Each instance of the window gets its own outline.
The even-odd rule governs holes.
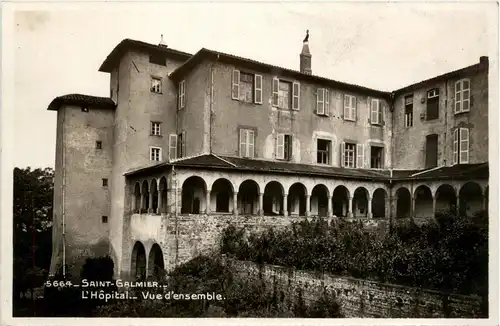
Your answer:
[[[426,135],[426,156],[425,160],[426,160],[425,166],[426,168],[430,168],[437,167],[438,149],[438,135],[436,134]]]
[[[151,92],[156,93],[162,94],[162,82],[161,78],[155,77],[151,77]]]
[[[185,148],[186,142],[185,135],[185,131],[177,135],[177,158],[181,158],[185,156],[186,156],[186,146]]]
[[[291,135],[283,134],[278,134],[276,140],[276,158],[278,159],[287,160],[291,160],[292,152],[292,137]]]
[[[102,181],[102,185],[103,187],[107,187],[108,185],[108,179],[107,178],[103,178]]]
[[[158,136],[162,135],[161,134],[161,124],[162,123],[158,122],[151,121],[151,135]]]
[[[412,127],[413,125],[413,95],[409,95],[404,97],[404,106],[405,110],[404,115],[404,119],[405,127]]]
[[[246,157],[253,158],[255,153],[254,152],[255,134],[254,130],[246,129],[240,129],[239,141],[240,145],[240,156],[242,157]]]
[[[432,89],[427,92],[427,105],[426,116],[426,120],[431,120],[438,119],[439,117],[439,89]]]
[[[232,99],[241,101],[242,102],[251,103],[262,104],[262,75],[246,73],[238,70],[233,70],[232,83]]]
[[[277,78],[273,78],[272,105],[279,108],[284,109],[288,109],[299,110],[300,100],[300,84],[297,82],[292,83],[290,82],[281,80]]]
[[[108,223],[108,216],[102,216],[101,219],[102,223],[104,224]]]
[[[316,114],[320,115],[324,115],[328,116],[329,112],[329,89],[319,88],[317,91]]]
[[[160,54],[153,54],[149,56],[149,62],[155,64],[159,65],[166,66],[166,61],[165,57],[164,57]]]
[[[383,167],[383,147],[377,146],[371,146],[370,157],[370,167],[373,169],[382,169]]]
[[[183,109],[185,106],[185,80],[184,80],[180,82],[178,86],[178,109]]]
[[[370,102],[370,106],[371,112],[370,121],[372,125],[381,125],[383,120],[382,114],[382,110],[380,105],[380,101],[377,99],[371,99]]]
[[[464,79],[455,83],[455,114],[463,112],[468,112],[470,109],[470,82],[468,79]]]
[[[161,161],[161,148],[157,147],[151,147],[150,150],[150,160],[155,161]]]
[[[341,160],[341,164],[343,167],[352,168],[356,167],[359,168],[364,168],[364,145],[362,144],[351,143],[347,142],[343,142],[341,145],[341,153],[342,155]]]
[[[177,158],[177,146],[178,142],[177,137],[179,137],[175,134],[170,134],[169,137],[169,160],[173,160]]]
[[[96,141],[96,149],[102,149],[102,141]]]
[[[356,101],[356,97],[349,95],[345,94],[344,97],[344,120],[348,120],[355,121],[356,119],[356,105],[357,105]]]
[[[82,107],[81,110],[83,112],[87,112],[85,113],[89,112],[89,111],[88,107]]]
[[[317,163],[324,164],[330,164],[330,157],[331,141],[329,140],[321,139],[317,139]]]
[[[454,155],[453,160],[453,164],[469,164],[469,129],[465,128],[458,128],[454,130],[453,143],[453,153]]]

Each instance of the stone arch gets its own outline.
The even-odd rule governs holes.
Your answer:
[[[168,193],[167,180],[164,176],[160,179],[159,184],[160,198],[161,202],[161,206],[159,212],[159,214],[167,212],[166,208],[167,208]]]
[[[137,213],[140,212],[141,206],[140,208],[141,202],[141,187],[139,182],[137,182],[135,183],[134,192],[134,206],[133,213]]]
[[[146,277],[146,254],[144,246],[140,241],[136,241],[134,245],[132,250],[131,265],[131,275],[133,280],[144,280]]]
[[[157,213],[158,207],[158,183],[157,179],[153,178],[150,183],[150,196],[152,196],[152,206],[150,212],[155,213]]]
[[[301,216],[306,216],[307,204],[306,199],[307,201],[307,187],[303,183],[297,182],[290,186],[288,191],[287,206],[287,210],[290,215]]]
[[[457,196],[454,187],[448,184],[441,184],[437,189],[435,193],[436,205],[436,213],[441,212],[451,212],[455,213],[456,201],[457,203],[456,196]]]
[[[425,218],[434,217],[433,204],[433,199],[432,192],[428,186],[424,185],[420,185],[415,189],[414,194],[415,201],[414,208],[414,218]]]
[[[470,181],[462,185],[459,192],[459,201],[460,215],[467,217],[472,217],[483,209],[483,195],[481,186],[475,182]]]
[[[181,214],[199,214],[206,210],[206,183],[204,179],[198,176],[191,176],[184,181],[182,185]]]
[[[399,187],[395,193],[396,197],[396,218],[409,218],[411,215],[411,201],[412,199],[410,191],[405,187]]]
[[[258,214],[259,206],[259,198],[260,188],[257,182],[251,179],[247,179],[240,184],[238,190],[238,205],[239,213],[242,214],[253,215]]]
[[[372,213],[374,218],[382,218],[386,217],[386,205],[387,193],[385,189],[381,188],[377,188],[373,193],[372,198]]]
[[[150,197],[149,190],[149,185],[147,180],[144,180],[142,184],[141,195],[142,202],[141,213],[145,213],[148,211],[149,207],[149,195]]]
[[[266,184],[264,189],[263,202],[263,209],[265,215],[283,215],[283,203],[284,189],[281,183],[277,181],[271,181]]]
[[[348,188],[342,185],[340,185],[335,188],[333,192],[332,201],[333,215],[340,217],[348,217],[350,209],[349,204],[350,193]]]
[[[165,275],[164,263],[164,259],[162,251],[160,247],[157,243],[154,243],[150,250],[148,258],[148,275],[156,279],[162,279]]]
[[[210,205],[211,211],[226,213],[233,212],[233,196],[234,188],[232,183],[228,179],[224,178],[219,178],[212,183],[211,190],[211,201]]]
[[[368,217],[368,199],[369,193],[367,189],[363,187],[358,187],[354,192],[353,196],[352,207],[353,217],[364,217],[362,218]]]
[[[311,214],[323,217],[328,216],[328,209],[329,191],[327,187],[323,184],[317,184],[312,190],[310,200],[312,201],[310,202]]]

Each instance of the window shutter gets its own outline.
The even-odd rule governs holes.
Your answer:
[[[350,102],[351,108],[351,119],[353,120],[357,120],[357,104],[356,97],[352,96],[350,97],[351,103]]]
[[[240,146],[240,155],[241,157],[245,157],[247,154],[247,141],[246,137],[247,137],[245,129],[240,129],[240,134],[239,138]]]
[[[455,100],[454,98],[455,104],[455,113],[459,113],[461,110],[461,83],[460,81],[455,83]]]
[[[279,79],[275,77],[273,78],[272,89],[272,95],[273,93],[272,100],[272,105],[274,106],[278,106],[279,88]]]
[[[177,135],[173,134],[170,134],[169,137],[169,159],[172,160],[177,158]]]
[[[458,128],[454,130],[453,135],[453,164],[458,164],[458,160],[459,140],[459,130]]]
[[[237,100],[239,100],[239,93],[240,89],[239,85],[240,79],[240,71],[238,70],[233,70],[232,79],[232,99]]]
[[[298,82],[294,82],[293,85],[293,91],[292,89],[293,94],[293,98],[292,109],[295,110],[299,110],[300,108],[300,83]]]
[[[325,95],[324,101],[325,99],[325,107],[324,114],[328,116],[329,116],[330,112],[329,99],[329,90],[327,89],[325,89],[325,93],[324,97]]]
[[[462,83],[462,112],[466,112],[470,111],[470,84],[469,80],[464,80]]]
[[[466,128],[460,128],[460,142],[459,146],[460,154],[459,163],[464,164],[468,164],[469,162],[469,130]]]
[[[247,140],[248,148],[248,157],[254,158],[254,131],[252,130],[248,130],[247,133],[248,138]]]
[[[356,167],[359,168],[363,168],[364,166],[364,144],[356,144]]]
[[[379,102],[379,123],[380,125],[384,125],[384,104],[383,106],[379,100],[378,104]]]
[[[254,80],[254,95],[255,103],[260,104],[262,104],[262,75],[257,75],[256,73]]]
[[[378,99],[371,99],[371,123],[374,124],[379,124],[379,103]]]
[[[344,141],[343,143],[342,141],[340,150],[341,154],[341,159],[340,166],[343,167],[345,166],[345,154],[346,146]]]
[[[344,94],[344,119],[351,119],[350,116],[350,112],[351,114],[349,107],[350,103],[350,99],[348,95]]]
[[[277,134],[276,143],[276,158],[279,159],[284,159],[284,141],[285,135],[283,134]]]
[[[186,133],[184,130],[181,134],[182,135],[181,139],[182,141],[181,145],[183,158],[184,157],[188,156],[187,155],[186,150]]]
[[[319,116],[320,115],[324,114],[324,90],[323,88],[319,88],[318,90],[317,88],[317,95],[316,112]]]

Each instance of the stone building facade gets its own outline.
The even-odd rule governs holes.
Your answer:
[[[479,63],[390,92],[352,85],[312,74],[312,56],[306,36],[300,55],[300,70],[293,70],[203,48],[194,55],[172,49],[162,42],[157,45],[127,39],[118,44],[103,62],[100,71],[110,74],[110,98],[74,94],[59,96],[51,102],[48,109],[57,111],[57,129],[54,210],[54,240],[51,274],[65,262],[78,272],[85,257],[109,254],[115,262],[116,276],[137,277],[153,274],[162,268],[169,269],[192,256],[216,246],[218,233],[229,222],[255,227],[284,225],[300,218],[312,217],[361,219],[367,223],[391,223],[406,219],[432,219],[440,209],[452,209],[469,217],[488,206],[488,57],[481,57]]]

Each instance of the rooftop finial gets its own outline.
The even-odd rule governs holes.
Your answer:
[[[167,45],[164,40],[163,35],[162,33],[161,35],[161,39],[159,45],[159,46],[163,46],[167,47]]]
[[[303,41],[304,43],[308,42],[309,36],[309,30],[306,30],[306,35]]]

